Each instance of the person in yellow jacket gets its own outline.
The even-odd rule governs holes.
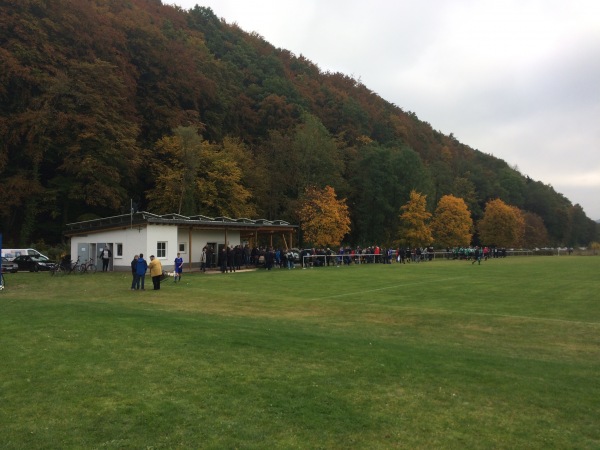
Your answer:
[[[154,255],[150,255],[150,262],[147,267],[150,269],[150,273],[154,287],[154,290],[160,290],[160,281],[162,274],[162,264]]]

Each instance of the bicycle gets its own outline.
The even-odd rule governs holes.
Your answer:
[[[90,273],[96,273],[97,269],[97,267],[94,263],[94,262],[93,258],[88,259],[90,260],[84,262],[80,267],[79,271],[81,274],[89,272]]]
[[[51,276],[61,276],[67,274],[71,274],[72,272],[81,273],[80,256],[74,263],[70,258],[70,254],[62,258],[60,263],[55,265],[53,269],[49,272]]]
[[[61,261],[59,263],[55,264],[53,268],[51,269],[50,274],[52,276],[60,276],[65,274],[70,266],[71,262],[69,257],[68,259],[63,257]]]

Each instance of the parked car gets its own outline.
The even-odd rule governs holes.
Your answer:
[[[35,256],[46,260],[50,259],[36,250],[31,248],[19,249],[7,249],[3,248],[1,252],[3,257],[7,257],[11,262],[16,256],[24,255]]]
[[[15,258],[12,262],[17,264],[20,271],[31,271],[29,272],[47,271],[52,270],[56,264],[46,259],[35,256],[25,255],[20,255]]]
[[[2,257],[1,268],[2,273],[8,272],[12,273],[16,273],[19,269],[18,264],[15,263],[9,260],[5,257]]]

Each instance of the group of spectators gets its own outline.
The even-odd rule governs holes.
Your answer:
[[[255,267],[259,266],[270,270],[274,268],[281,268],[285,267],[291,269],[295,267],[295,262],[294,253],[290,250],[284,250],[280,248],[266,247],[253,247],[252,249],[247,245],[239,245],[235,246],[224,246],[219,253],[216,263],[222,273],[231,273],[242,268]],[[209,268],[214,259],[212,249],[206,249],[207,255],[207,264]],[[201,269],[205,271],[203,264],[201,259]]]
[[[275,268],[283,268],[292,269],[299,265],[304,268],[309,267],[338,266],[356,264],[369,264],[416,263],[433,260],[435,252],[432,246],[424,247],[381,247],[377,245],[362,247],[341,246],[336,252],[328,248],[315,248],[299,250],[268,247],[251,247],[247,245],[238,245],[234,246],[223,246],[217,253],[210,245],[203,248],[200,261],[202,273],[211,268],[217,268],[223,273],[232,273],[243,268],[256,267],[262,267],[268,270]],[[471,260],[475,252],[475,247],[446,248],[444,257],[448,259],[462,259]],[[506,249],[501,249],[484,247],[480,249],[482,259],[487,259],[493,257],[506,257]]]
[[[445,255],[447,259],[460,260],[469,260],[473,259],[478,249],[481,253],[481,257],[485,260],[489,258],[503,258],[507,256],[507,252],[506,248],[488,247],[489,246],[479,247],[456,247],[451,249],[447,247]]]
[[[303,266],[320,266],[339,265],[362,264],[377,264],[405,263],[425,261],[433,259],[433,247],[428,247],[424,248],[418,247],[411,248],[407,247],[391,248],[393,247],[382,247],[375,245],[373,246],[352,248],[348,246],[344,247],[340,247],[337,253],[333,252],[330,248],[324,249],[306,249],[301,252],[301,258]]]
[[[160,261],[153,255],[150,256],[150,262],[148,263],[144,258],[143,252],[138,255],[135,255],[131,262],[132,278],[131,290],[145,290],[145,275],[149,268],[153,284],[154,290],[160,290],[160,281],[163,274],[162,265]]]
[[[236,272],[236,270],[241,270],[242,265],[246,266],[248,265],[247,250],[248,246],[243,247],[240,245],[235,246],[223,246],[219,254],[217,263],[222,273],[232,272]]]
[[[339,248],[337,253],[328,248],[307,249],[300,251],[300,264],[304,267],[318,267],[334,265],[367,264],[377,263],[390,264],[394,262],[403,264],[410,263],[416,263],[433,260],[436,252],[432,246],[422,247],[381,247],[375,246],[352,248],[348,246]],[[441,252],[445,258],[471,260],[477,257],[487,260],[489,258],[502,258],[507,256],[505,248],[480,247],[471,247],[447,248],[445,252]]]

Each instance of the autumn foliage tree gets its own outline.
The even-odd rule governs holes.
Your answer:
[[[156,0],[52,0],[0,0],[0,225],[6,242],[25,247],[42,238],[51,243],[62,242],[65,223],[129,212],[130,201],[153,212],[260,217],[293,221],[306,185],[331,186],[351,205],[352,234],[345,238],[351,244],[393,241],[397,231],[397,217],[412,188],[435,201],[447,193],[464,199],[474,219],[481,219],[486,200],[495,197],[541,216],[551,244],[583,244],[598,239],[598,227],[582,210],[549,186],[524,176],[498,158],[474,150],[382,98],[353,76],[324,71],[305,57],[271,45],[257,33],[249,33],[217,16],[210,8],[198,6],[188,10]],[[183,147],[174,129],[194,123],[202,132],[197,151]]]
[[[319,247],[325,247],[329,245],[338,245],[346,234],[350,231],[350,221],[348,208],[344,199],[338,200],[334,189],[330,186],[326,186],[322,189],[312,186],[308,186],[305,190],[303,197],[301,199],[298,214],[304,236],[304,240],[313,244]]]
[[[252,193],[244,182],[244,171],[241,165],[242,158],[235,156],[239,153],[245,154],[246,150],[242,145],[234,140],[225,139],[224,144],[210,144],[204,141],[203,154],[199,175],[196,181],[196,192],[200,201],[200,210],[216,216],[243,217],[252,217],[257,213],[252,200]]]
[[[523,212],[523,217],[525,225],[524,236],[524,242],[529,248],[540,247],[544,247],[549,245],[549,238],[547,230],[542,218],[537,214],[529,212]]]
[[[156,158],[150,161],[155,185],[146,195],[150,203],[150,208],[159,213],[188,213],[189,203],[194,203],[194,187],[201,156],[202,146],[202,140],[195,129],[180,127],[174,130],[174,135],[162,138],[155,145]]]
[[[400,216],[400,241],[412,246],[421,246],[430,245],[433,241],[431,230],[427,222],[428,222],[432,215],[426,209],[426,196],[419,193],[413,190],[410,194],[410,198],[408,202],[401,207],[402,212]]]
[[[470,245],[472,236],[473,222],[471,215],[466,204],[463,199],[450,195],[445,195],[439,201],[431,223],[431,228],[436,244],[442,247],[457,247]]]
[[[482,243],[486,245],[492,245],[500,247],[512,247],[521,245],[525,230],[525,222],[522,212],[514,206],[508,205],[499,199],[488,201],[486,205],[483,218],[478,223],[479,236]]]
[[[246,149],[238,142],[227,138],[222,145],[205,142],[193,127],[178,127],[172,136],[162,138],[156,145],[156,157],[152,162],[152,170],[154,177],[154,187],[148,191],[146,195],[150,202],[151,209],[158,213],[166,213],[175,212],[188,215],[201,214],[217,216],[246,217],[254,215],[255,209],[251,202],[252,197],[250,192],[244,185],[244,173],[239,164],[245,160]]]

